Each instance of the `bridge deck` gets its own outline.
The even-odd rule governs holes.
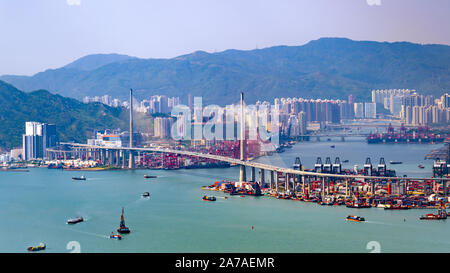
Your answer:
[[[379,180],[439,180],[448,181],[450,178],[426,178],[404,177],[387,177],[375,176],[353,175],[334,174],[310,172],[279,167],[261,163],[249,161],[244,161],[237,159],[216,155],[206,154],[189,151],[169,149],[167,148],[162,149],[160,148],[139,148],[117,147],[108,147],[74,143],[61,143],[59,144],[92,149],[121,150],[129,151],[154,152],[168,153],[192,156],[211,159],[230,163],[240,165],[278,172],[285,173],[309,176],[326,177],[331,177],[347,179],[356,179]]]

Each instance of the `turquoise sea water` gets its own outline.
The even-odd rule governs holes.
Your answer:
[[[450,252],[450,221],[421,221],[417,218],[430,210],[386,211],[374,208],[357,210],[344,207],[326,207],[308,203],[264,197],[245,197],[233,196],[223,200],[225,194],[200,190],[202,185],[208,185],[219,179],[238,179],[239,169],[235,167],[226,169],[199,169],[195,170],[157,171],[146,170],[128,171],[82,172],[40,169],[32,169],[27,173],[0,172],[0,216],[2,228],[0,235],[0,252],[26,252],[27,247],[44,241],[47,245],[47,252],[70,252],[66,247],[70,241],[78,241],[83,252],[370,252],[366,248],[367,242],[378,241],[382,252]],[[367,156],[371,156],[373,164],[378,164],[379,156],[384,156],[386,160],[404,161],[403,165],[394,165],[398,175],[419,176],[430,176],[432,161],[423,159],[427,152],[443,145],[370,145],[360,141],[341,142],[310,142],[300,143],[283,153],[258,159],[258,161],[282,166],[291,166],[296,156],[300,156],[303,163],[310,167],[314,164],[317,156],[331,156],[333,162],[335,156],[351,161],[345,165],[348,169],[357,163],[361,167]],[[118,227],[122,207],[125,207],[125,220],[132,232],[119,241],[109,239],[108,235]],[[366,217],[366,223],[351,223],[344,220],[349,213]],[[82,215],[86,221],[75,225],[66,225],[66,219]],[[218,196],[217,202],[205,202],[200,199],[205,194]],[[72,181],[71,176],[86,175],[88,181]],[[144,174],[158,175],[157,179],[143,179]],[[151,197],[147,199],[140,196],[145,191],[150,192]],[[417,169],[419,163],[425,164],[426,169]],[[333,150],[329,145],[337,145]]]

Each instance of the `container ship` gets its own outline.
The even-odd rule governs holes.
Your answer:
[[[429,127],[427,126],[424,127],[420,126],[416,130],[412,130],[412,132],[407,132],[406,127],[402,124],[400,128],[400,132],[395,132],[393,127],[390,123],[387,130],[387,133],[377,134],[371,134],[367,137],[367,141],[369,144],[386,143],[441,143],[445,141],[446,137],[445,135],[435,134],[429,132]]]

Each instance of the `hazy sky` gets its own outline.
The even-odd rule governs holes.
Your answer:
[[[395,41],[408,41],[420,43],[433,43],[450,44],[450,0],[260,0],[0,0],[0,74],[15,74],[30,75],[49,68],[58,68],[80,57],[95,53],[119,53],[145,58],[169,58],[199,50],[211,52],[229,49],[250,49],[267,47],[277,45],[300,45],[321,37],[345,37],[358,40]]]

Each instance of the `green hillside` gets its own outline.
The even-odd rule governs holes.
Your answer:
[[[116,128],[125,128],[128,121],[128,114],[120,108],[112,108],[99,103],[92,103],[86,104],[74,99],[52,94],[44,90],[40,90],[28,93],[24,93],[13,86],[4,82],[0,81],[0,147],[8,149],[22,145],[22,134],[24,134],[25,126],[25,121],[33,121],[51,123],[56,124],[58,133],[61,141],[70,141],[85,142],[88,137],[92,137],[93,131],[97,129]]]

